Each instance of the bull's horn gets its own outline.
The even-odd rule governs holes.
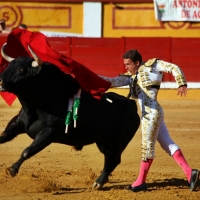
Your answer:
[[[28,44],[28,48],[31,53],[31,54],[35,60],[35,61],[32,62],[32,66],[35,67],[42,66],[42,62],[43,63],[41,59],[36,55],[30,47]]]
[[[7,43],[4,43],[1,49],[1,54],[3,57],[3,58],[9,62],[10,62],[15,59],[9,56],[5,53],[4,49]]]

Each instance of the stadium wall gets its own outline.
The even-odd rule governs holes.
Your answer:
[[[180,38],[94,38],[58,37],[48,37],[48,41],[53,48],[60,53],[65,55],[83,64],[96,73],[112,77],[116,76],[120,73],[126,72],[125,71],[123,63],[122,54],[129,49],[136,48],[142,53],[144,61],[155,56],[166,61],[172,62],[180,66],[183,70],[188,82],[188,86],[189,90],[186,100],[200,100],[200,71],[198,66],[199,64],[199,53],[198,46],[200,38],[186,38],[188,39]],[[173,78],[170,74],[165,73],[164,78],[158,98],[164,100],[178,100],[184,99],[177,95],[177,86]],[[127,97],[129,91],[128,87],[123,87],[121,88],[115,88],[108,90],[111,91],[116,92]],[[0,46],[6,42],[7,34],[0,34]]]
[[[131,38],[92,38],[70,37],[48,37],[48,41],[53,48],[60,53],[65,55],[83,64],[96,73],[99,74],[111,77],[117,76],[119,74],[125,72],[122,56],[124,52],[133,48],[138,49],[143,56],[143,61],[145,61],[156,56],[157,58],[162,59],[166,61],[171,62],[176,64],[182,68],[189,84],[189,88],[200,88],[200,84],[199,55],[200,55],[199,46],[200,38]],[[171,74],[165,73],[162,88],[177,88],[174,79]],[[0,34],[0,47],[6,40],[7,34]]]

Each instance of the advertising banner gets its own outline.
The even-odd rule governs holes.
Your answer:
[[[154,4],[155,16],[156,20],[165,21],[200,21],[200,0],[154,0]]]

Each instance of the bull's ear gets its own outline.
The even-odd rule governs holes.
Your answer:
[[[15,59],[9,56],[5,53],[4,49],[7,43],[4,43],[2,46],[1,50],[1,54],[5,60],[8,60],[6,61],[10,62]]]
[[[42,62],[43,63],[41,59],[40,60],[39,56],[36,55],[30,47],[29,45],[28,48],[31,53],[31,54],[35,60],[35,61],[32,62],[32,67],[37,67],[42,66]]]

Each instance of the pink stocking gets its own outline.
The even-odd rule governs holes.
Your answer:
[[[180,149],[176,151],[172,156],[176,162],[177,162],[184,172],[187,178],[188,182],[190,182],[191,174],[192,170],[185,159],[183,154],[182,153]]]
[[[147,174],[151,165],[153,161],[153,159],[148,159],[146,162],[144,161],[141,162],[140,171],[140,172],[137,179],[132,185],[132,187],[138,186],[144,183],[145,183]]]

